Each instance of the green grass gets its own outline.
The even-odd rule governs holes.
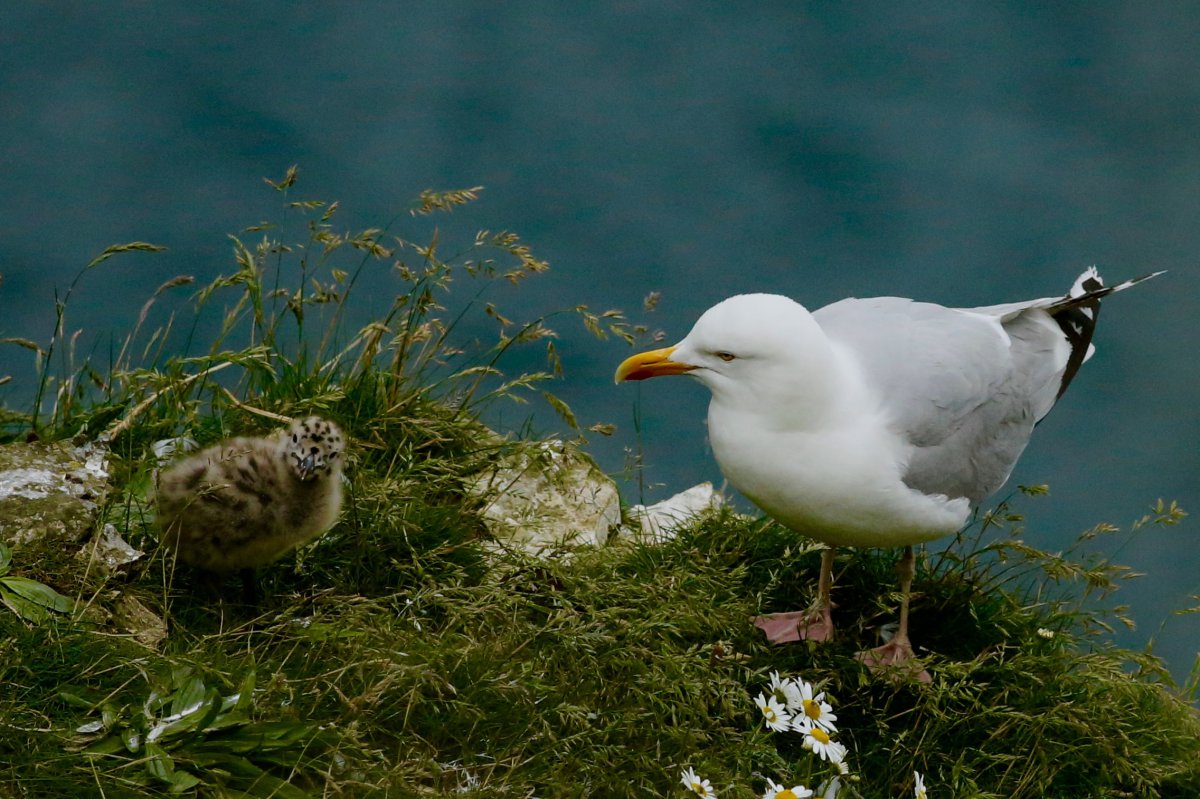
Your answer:
[[[39,623],[0,609],[0,797],[278,796],[681,797],[680,769],[692,766],[726,797],[761,796],[768,777],[787,785],[824,779],[795,736],[765,731],[753,701],[774,671],[815,681],[832,699],[852,770],[840,797],[910,797],[915,769],[936,797],[1192,797],[1200,795],[1200,717],[1154,656],[1114,647],[1107,628],[1122,620],[1112,593],[1127,574],[1097,555],[1091,530],[1077,550],[1053,556],[1022,544],[1016,513],[1003,505],[945,550],[920,557],[913,604],[912,635],[935,680],[931,686],[870,675],[853,656],[895,612],[893,551],[843,552],[837,563],[838,638],[823,646],[768,647],[747,618],[812,599],[819,548],[768,521],[717,513],[661,546],[619,540],[605,548],[540,560],[491,547],[467,486],[506,453],[537,442],[487,431],[479,420],[493,403],[538,399],[557,368],[548,319],[511,321],[490,303],[491,292],[546,269],[512,234],[480,233],[454,254],[435,229],[420,246],[399,235],[478,192],[427,193],[387,230],[335,233],[336,205],[289,201],[295,172],[274,185],[286,198],[285,226],[250,231],[258,243],[234,242],[236,271],[176,300],[184,279],[163,287],[105,365],[78,360],[63,337],[66,301],[49,344],[20,343],[39,351],[42,367],[30,383],[33,406],[0,416],[8,437],[104,435],[112,440],[115,488],[104,517],[149,554],[132,575],[88,582],[63,561],[14,555],[6,578],[37,578],[80,602],[76,611],[47,610]],[[279,425],[270,415],[321,413],[339,421],[354,441],[344,517],[325,538],[258,575],[266,598],[257,609],[221,607],[158,553],[148,492],[155,440],[186,434],[202,444]],[[119,596],[134,597],[168,621],[169,635],[156,649],[142,645],[108,618]],[[359,277],[376,268],[395,281],[395,297],[372,323],[354,328]],[[545,373],[507,376],[501,370],[513,350],[533,348],[548,357]],[[639,335],[617,314],[572,310],[594,333]],[[1161,506],[1145,522],[1171,523],[1179,511]],[[477,318],[491,320],[495,338],[478,338]],[[571,412],[549,397],[568,425]]]

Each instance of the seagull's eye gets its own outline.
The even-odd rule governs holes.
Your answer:
[[[724,351],[719,351],[715,353],[717,357],[726,362],[730,362],[737,357],[732,353]]]

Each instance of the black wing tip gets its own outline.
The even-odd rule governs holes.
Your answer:
[[[1145,281],[1165,274],[1169,270],[1160,270],[1144,274],[1112,286],[1106,286],[1096,267],[1091,266],[1078,276],[1071,288],[1057,305],[1061,307],[1068,306],[1076,306],[1094,299],[1099,299],[1108,295],[1131,287]]]
[[[1110,287],[1105,286],[1096,266],[1091,266],[1079,275],[1068,294],[1047,309],[1059,326],[1070,345],[1071,349],[1058,392],[1060,397],[1090,353],[1092,339],[1100,308],[1100,300],[1112,293],[1123,290],[1144,281],[1164,274],[1166,269],[1142,275]]]

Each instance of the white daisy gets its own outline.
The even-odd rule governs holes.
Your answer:
[[[927,795],[923,777],[919,772],[914,771],[915,787],[915,799],[927,799]]]
[[[813,791],[801,785],[796,785],[790,788],[785,787],[768,778],[768,788],[762,799],[807,799],[813,796]]]
[[[778,672],[771,672],[770,677],[770,692],[783,703],[788,711],[794,713],[800,706],[802,699],[799,681],[791,678],[781,679]]]
[[[768,697],[760,693],[755,701],[761,712],[767,727],[774,731],[783,732],[792,728],[792,718],[781,703],[774,696]]]
[[[815,693],[812,685],[803,680],[797,680],[800,698],[796,705],[795,713],[798,718],[803,718],[811,725],[815,725],[828,732],[835,732],[837,715],[833,714],[831,705],[825,701],[825,692]]]
[[[839,766],[843,763],[848,750],[841,744],[832,740],[828,732],[820,727],[813,725],[809,725],[797,729],[805,735],[803,746],[811,751],[822,759]]]
[[[682,770],[681,781],[685,788],[691,792],[704,799],[713,799],[716,795],[711,785],[709,780],[701,779],[691,767]]]

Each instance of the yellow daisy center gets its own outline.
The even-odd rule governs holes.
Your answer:
[[[819,704],[815,701],[811,699],[805,699],[803,702],[803,710],[807,717],[815,720],[820,718],[821,714],[821,709]]]
[[[777,799],[798,799],[798,795],[790,789],[785,789],[775,794]]]
[[[767,721],[772,722],[776,721],[777,716],[774,710],[768,706],[763,709],[763,714]]]
[[[809,736],[822,744],[827,745],[831,742],[830,736],[823,730],[819,728],[813,728],[808,732]]]

